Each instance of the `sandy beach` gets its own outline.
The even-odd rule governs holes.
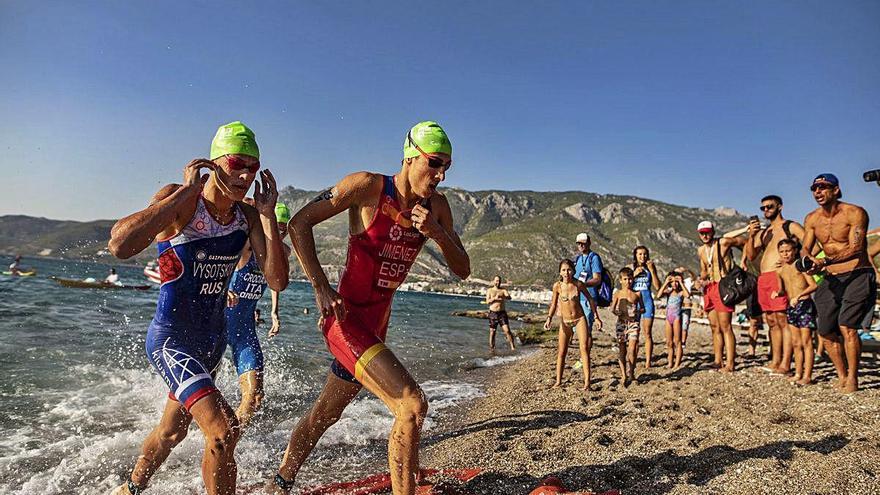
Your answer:
[[[552,390],[556,343],[541,344],[537,353],[511,364],[477,372],[485,373],[486,397],[464,405],[424,438],[422,465],[434,467],[483,467],[486,471],[464,487],[478,494],[528,494],[546,476],[557,475],[570,490],[599,492],[614,489],[626,494],[717,494],[796,493],[874,494],[880,492],[880,371],[877,360],[864,355],[862,391],[845,396],[832,388],[833,367],[825,360],[814,369],[818,384],[802,388],[760,370],[763,359],[738,359],[738,371],[731,375],[708,371],[712,342],[708,326],[692,325],[681,370],[667,370],[661,320],[654,325],[656,367],[646,370],[639,364],[637,382],[626,389],[621,384],[611,332],[594,332],[593,363],[593,391],[583,392],[581,371],[571,369],[577,358],[576,347],[569,350],[564,388]],[[610,314],[602,314],[606,324],[614,321]],[[737,350],[744,355],[744,344]]]

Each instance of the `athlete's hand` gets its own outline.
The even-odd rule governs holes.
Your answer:
[[[280,320],[277,315],[272,314],[272,325],[267,335],[267,338],[271,339],[279,333],[280,329]]]
[[[411,220],[418,231],[426,237],[431,238],[437,238],[443,232],[443,228],[439,224],[431,211],[421,205],[416,205],[412,210]]]
[[[227,307],[231,308],[235,307],[238,303],[239,302],[239,298],[237,294],[233,291],[227,290]]]
[[[321,315],[318,322],[318,326],[323,326],[324,320],[328,317],[335,316],[338,321],[344,321],[346,316],[346,310],[344,302],[340,294],[328,285],[324,287],[316,288],[315,293],[317,306],[321,312]]]
[[[761,225],[759,220],[754,220],[749,222],[748,229],[748,233],[750,238],[754,237],[758,234],[761,229]]]
[[[260,181],[255,181],[254,186],[254,205],[260,214],[275,220],[275,208],[278,197],[278,192],[275,178],[269,169],[260,171]]]
[[[595,319],[595,326],[597,331],[602,331],[603,327],[603,323],[601,319],[597,317]]]
[[[193,160],[183,168],[184,175],[183,186],[187,188],[197,188],[200,192],[210,175],[208,174],[201,175],[201,169],[206,168],[212,171],[216,169],[217,165],[213,162],[204,158],[198,158]]]
[[[551,326],[551,322],[552,320],[549,316],[545,321],[544,326],[543,326],[545,330],[550,330]]]
[[[796,307],[801,298],[798,297],[796,298],[791,298],[790,302],[790,306],[792,307]]]
[[[780,293],[777,291],[772,291],[770,295],[771,299],[774,299],[780,296]]]
[[[650,259],[646,261],[646,267],[651,270],[653,271],[656,270],[655,264],[654,264],[653,260],[650,260]]]

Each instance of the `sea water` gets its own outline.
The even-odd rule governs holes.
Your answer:
[[[22,265],[39,270],[37,276],[16,278],[0,275],[0,494],[104,494],[126,478],[139,454],[141,443],[159,420],[169,391],[150,367],[144,349],[145,332],[154,313],[158,290],[141,291],[62,288],[48,276],[103,279],[110,270],[108,264],[26,258]],[[293,282],[281,295],[282,333],[270,340],[263,338],[271,324],[269,296],[259,303],[266,322],[258,327],[266,360],[264,406],[236,447],[239,486],[257,486],[274,475],[293,427],[321,391],[331,359],[316,324],[313,292],[308,284]],[[485,308],[478,299],[402,292],[395,297],[387,342],[423,388],[429,400],[429,415],[424,426],[429,431],[448,408],[483,394],[470,369],[508,362],[507,352],[494,358],[488,355],[486,321],[449,316],[452,311]],[[386,469],[386,439],[393,419],[382,403],[363,391],[322,439],[298,477],[298,485],[350,479]],[[193,425],[186,439],[178,445],[150,483],[150,494],[203,493],[200,465],[204,442],[201,433]],[[240,398],[236,373],[227,353],[216,380],[222,393],[235,409]],[[148,284],[140,268],[117,266],[123,284]],[[505,348],[504,335],[499,331],[498,348]],[[536,309],[513,303],[510,310]],[[522,325],[511,320],[514,331]]]

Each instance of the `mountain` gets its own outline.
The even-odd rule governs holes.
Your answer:
[[[598,194],[578,191],[554,192],[512,191],[467,191],[453,188],[444,190],[452,208],[457,230],[470,256],[474,283],[490,280],[496,274],[516,285],[546,286],[556,277],[559,259],[575,254],[574,239],[579,232],[586,232],[592,236],[594,250],[602,256],[608,269],[614,271],[630,261],[633,247],[642,244],[648,246],[661,274],[678,265],[698,268],[695,251],[698,245],[695,227],[700,220],[713,220],[721,233],[742,226],[748,220],[733,209],[721,208],[713,210],[680,206],[632,196]],[[86,222],[60,221],[18,215],[0,216],[0,253],[34,255],[50,248],[52,256],[78,258],[103,257],[113,220]],[[316,243],[320,259],[330,277],[335,278],[344,262],[347,245],[347,215],[342,214],[316,227]],[[447,288],[456,281],[443,263],[439,249],[430,241],[414,266],[409,280],[434,288]],[[295,211],[319,193],[288,187],[281,191],[280,200],[285,202]],[[151,247],[137,258],[143,260],[153,257],[155,252]],[[298,263],[292,263],[293,275],[301,274]]]

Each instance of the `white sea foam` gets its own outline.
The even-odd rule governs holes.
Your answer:
[[[501,356],[497,356],[486,359],[482,358],[475,358],[470,361],[471,368],[477,368],[492,367],[510,363],[530,356],[539,351],[534,349],[532,350],[526,351],[516,354]]]

